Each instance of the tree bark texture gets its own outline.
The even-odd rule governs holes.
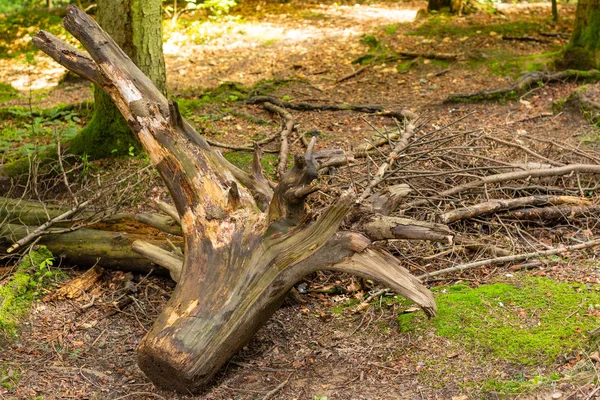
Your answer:
[[[71,5],[64,20],[64,27],[75,36],[90,54],[79,52],[48,33],[39,32],[34,39],[35,44],[69,69],[75,70],[104,89],[109,94],[146,150],[168,188],[180,218],[185,242],[184,261],[180,280],[171,298],[138,348],[138,364],[148,377],[161,386],[183,392],[197,392],[203,390],[223,364],[245,344],[279,307],[286,293],[298,280],[317,270],[337,270],[355,273],[377,280],[420,305],[428,315],[435,315],[436,309],[432,294],[392,256],[373,247],[367,237],[355,232],[338,232],[340,223],[356,205],[350,192],[343,194],[313,222],[306,214],[304,200],[317,187],[311,183],[317,178],[318,165],[313,156],[314,139],[304,155],[295,155],[293,168],[283,176],[273,191],[256,161],[251,173],[238,169],[223,158],[180,115],[177,104],[167,99],[98,25],[81,11]]]
[[[452,13],[461,13],[463,5],[463,0],[428,0],[428,11],[441,11],[444,9]]]
[[[133,61],[146,76],[150,78],[161,92],[166,93],[166,72],[162,47],[162,2],[158,0],[98,0],[97,21]],[[85,128],[71,141],[69,149],[72,153],[81,154],[87,154],[97,157],[105,157],[113,155],[125,155],[129,153],[130,146],[139,146],[127,123],[108,95],[100,87],[94,86],[94,116]]]
[[[587,70],[600,67],[600,0],[580,0],[577,5],[575,23],[570,42],[566,49],[562,63],[564,67],[585,70]]]
[[[52,253],[64,259],[65,263],[82,267],[90,267],[97,264],[102,267],[110,269],[116,269],[144,273],[154,270],[157,274],[167,275],[170,273],[166,269],[132,249],[132,244],[137,241],[144,241],[167,251],[171,248],[166,240],[149,235],[118,232],[82,228],[71,232],[61,233],[63,229],[52,229],[41,238],[38,244],[46,246]],[[36,228],[17,224],[3,223],[0,227],[0,253],[5,253],[11,244],[22,238]],[[179,240],[172,240],[175,246],[183,247],[183,242]]]

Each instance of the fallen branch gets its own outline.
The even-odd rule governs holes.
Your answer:
[[[150,260],[132,250],[131,246],[134,241],[141,240],[148,242],[165,250],[171,250],[171,246],[166,239],[150,235],[82,228],[65,234],[62,229],[50,229],[48,233],[44,234],[37,243],[45,246],[54,254],[62,258],[70,265],[76,265],[80,267],[91,267],[97,265],[104,268],[146,273],[152,270],[159,274],[167,275],[168,271],[162,267],[158,267]],[[9,244],[23,237],[36,228],[13,224],[2,224],[0,228],[0,252],[5,251]],[[171,240],[179,248],[183,248],[183,240]]]
[[[502,264],[515,261],[519,261],[553,255],[560,254],[571,251],[593,248],[600,245],[600,239],[596,239],[584,243],[558,248],[535,252],[514,255],[483,260],[475,262],[463,264],[456,266],[424,274],[418,277],[419,279],[424,280],[428,279],[428,278],[445,274],[474,268],[482,266]]]
[[[160,247],[142,240],[135,240],[131,246],[133,250],[156,264],[168,269],[171,277],[174,282],[179,282],[183,266],[184,258]]]
[[[541,43],[550,43],[550,41],[546,39],[538,38],[531,36],[521,36],[503,35],[502,38],[503,40],[518,41],[536,42]]]
[[[361,195],[357,198],[356,203],[360,203],[370,195],[373,189],[379,185],[383,181],[386,174],[394,165],[399,156],[405,149],[408,145],[409,141],[414,135],[416,127],[409,123],[406,127],[402,135],[388,156],[386,161],[380,165],[375,175],[371,180]]]
[[[508,210],[528,206],[536,206],[552,204],[553,205],[566,204],[575,205],[590,204],[588,199],[572,196],[536,195],[538,196],[532,196],[510,199],[503,199],[493,200],[454,210],[450,211],[438,216],[437,221],[444,224],[449,224],[457,221],[471,218],[486,214],[504,210]]]
[[[288,137],[291,133],[296,123],[294,118],[288,111],[281,107],[270,102],[264,102],[263,105],[265,109],[281,116],[286,123],[280,132],[281,143],[279,153],[279,162],[277,168],[277,172],[280,177],[284,175],[287,169],[289,149]]]
[[[567,220],[582,216],[583,215],[591,215],[600,212],[600,205],[577,206],[565,204],[564,205],[543,207],[541,208],[526,208],[516,210],[503,214],[504,218],[512,219],[522,221],[546,221]]]
[[[154,201],[158,208],[173,219],[175,221],[179,224],[181,224],[180,216],[179,215],[175,207],[172,205],[160,200],[161,199],[155,199]]]
[[[428,52],[421,52],[407,51],[403,50],[397,52],[400,56],[412,58],[421,58],[439,60],[451,61],[455,61],[460,58],[460,54],[450,53]]]
[[[407,184],[397,184],[395,185],[387,186],[382,190],[374,194],[367,199],[368,205],[369,203],[372,211],[387,216],[394,212],[399,206],[402,200],[412,192],[412,190]]]
[[[285,386],[289,381],[292,375],[290,374],[286,380],[282,382],[278,385],[272,390],[267,393],[263,398],[263,400],[268,400],[273,398],[279,391],[285,387]]]
[[[183,236],[183,233],[181,227],[178,222],[169,216],[157,214],[140,213],[135,215],[135,220],[144,224],[152,227],[169,234],[179,236]]]
[[[29,243],[35,239],[47,233],[47,230],[56,223],[63,221],[72,217],[86,207],[93,201],[100,197],[100,193],[93,198],[86,201],[78,204],[69,210],[49,220],[32,231],[22,238],[17,241],[6,250],[6,253],[11,253],[20,247],[25,245]]]
[[[430,241],[451,243],[454,235],[450,229],[445,225],[399,217],[384,216],[375,214],[359,224],[357,228],[361,230],[372,240],[406,239],[407,240],[426,240]]]
[[[320,105],[302,102],[294,103],[285,101],[281,101],[273,97],[267,96],[256,96],[251,98],[246,102],[249,104],[260,104],[268,102],[283,108],[301,111],[354,111],[396,118],[400,120],[409,119],[415,119],[418,115],[406,109],[398,111],[389,110],[382,106],[372,105],[340,105],[342,106],[327,104]]]
[[[526,153],[534,157],[544,161],[549,164],[553,166],[564,166],[565,164],[550,159],[546,157],[541,155],[530,149],[517,143],[507,141],[491,136],[485,136],[482,138],[489,140],[511,147],[517,148]]]
[[[600,174],[600,165],[586,164],[572,164],[561,167],[551,168],[545,168],[504,173],[486,176],[480,179],[450,188],[439,193],[438,197],[444,197],[456,194],[470,189],[488,184],[504,182],[514,180],[558,176],[562,176],[577,172],[581,173]],[[426,199],[422,199],[405,204],[406,209],[426,204],[430,201]]]
[[[570,80],[586,80],[595,81],[600,80],[600,71],[594,70],[587,71],[571,70],[565,70],[557,72],[532,72],[524,74],[517,82],[504,88],[494,89],[488,89],[468,94],[453,94],[447,97],[446,102],[453,102],[469,100],[494,99],[503,97],[509,95],[515,95],[522,92],[539,83],[547,83],[557,81]]]
[[[366,70],[370,67],[370,65],[366,65],[359,68],[353,72],[342,77],[338,79],[335,83],[336,84],[338,84],[350,79],[360,74]]]

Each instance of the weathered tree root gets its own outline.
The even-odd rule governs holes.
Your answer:
[[[558,81],[569,80],[596,81],[600,80],[600,71],[594,70],[587,71],[571,70],[566,70],[557,72],[530,72],[525,74],[515,83],[509,86],[503,88],[479,91],[474,93],[466,94],[453,94],[447,97],[445,102],[475,101],[488,100],[492,100],[507,97],[514,96],[527,90],[534,85],[543,84]]]
[[[432,294],[391,255],[372,246],[370,240],[358,232],[338,231],[342,221],[354,207],[354,195],[350,192],[342,195],[321,213],[317,221],[311,221],[305,209],[305,199],[316,188],[311,182],[317,177],[318,165],[309,146],[305,155],[295,155],[293,168],[282,177],[275,190],[256,173],[249,174],[233,166],[217,152],[181,117],[177,104],[166,99],[94,21],[74,6],[70,6],[63,21],[64,27],[79,40],[89,55],[70,46],[48,33],[41,31],[34,37],[34,43],[58,62],[101,87],[109,94],[144,147],[168,188],[180,218],[185,242],[184,260],[180,279],[171,298],[138,348],[138,364],[150,379],[163,387],[187,393],[202,391],[226,361],[242,347],[279,307],[287,292],[299,279],[319,269],[325,269],[355,273],[378,281],[421,306],[427,315],[435,315],[436,307]]]

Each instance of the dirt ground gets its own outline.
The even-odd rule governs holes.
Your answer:
[[[176,394],[156,388],[137,367],[135,352],[138,343],[168,299],[174,284],[166,278],[135,275],[135,294],[123,287],[125,273],[107,270],[99,286],[79,299],[36,303],[17,341],[0,350],[0,365],[11,365],[19,374],[19,384],[9,390],[0,386],[1,399],[265,399],[456,399],[499,398],[497,394],[479,391],[473,383],[497,377],[513,377],[531,373],[532,368],[481,360],[478,355],[428,329],[420,333],[399,333],[396,308],[372,307],[362,313],[332,313],[332,307],[346,302],[347,296],[305,295],[303,304],[281,308],[242,351],[229,362],[208,392],[197,396]],[[292,1],[284,4],[248,1],[232,14],[243,16],[243,24],[232,20],[212,23],[210,40],[191,42],[188,36],[167,29],[165,48],[170,93],[189,100],[200,94],[200,88],[211,88],[229,80],[251,86],[264,79],[288,79],[291,83],[277,87],[271,95],[316,103],[378,104],[391,109],[409,109],[426,119],[429,127],[441,126],[463,115],[462,129],[483,129],[510,142],[517,130],[576,143],[592,129],[588,121],[577,112],[563,112],[550,116],[553,101],[569,95],[578,85],[572,82],[550,84],[531,91],[519,101],[476,104],[442,102],[449,93],[464,93],[506,85],[514,79],[488,73],[485,65],[470,65],[469,54],[486,49],[523,54],[552,52],[566,43],[574,13],[574,5],[561,6],[562,23],[549,24],[550,5],[504,5],[500,15],[482,13],[456,18],[464,26],[491,26],[524,18],[539,18],[541,30],[565,33],[544,43],[507,41],[491,30],[477,35],[451,34],[434,38],[410,33],[422,23],[415,20],[418,10],[426,7],[426,2],[399,2],[343,4]],[[296,112],[300,131],[318,129],[326,133],[319,140],[319,146],[350,148],[373,136],[373,127],[393,126],[387,118],[370,116],[367,124],[361,113],[343,112]],[[403,74],[398,72],[399,61],[375,65],[339,84],[337,80],[360,68],[351,61],[369,51],[361,36],[366,34],[384,37],[391,50],[460,54],[459,62],[444,64],[421,58]],[[41,55],[34,73],[3,59],[3,81],[14,82],[22,89],[56,83],[63,72]],[[215,121],[204,133],[224,143],[243,143],[254,135],[270,133],[274,126],[252,124],[248,119],[233,117]],[[595,395],[594,378],[583,374],[579,380],[559,381],[520,398],[590,399]],[[543,274],[562,281],[583,282],[600,278],[600,269],[593,253],[573,264],[553,263]],[[41,107],[92,99],[87,83],[63,84],[35,104]],[[505,269],[488,267],[460,277],[485,283],[505,274]],[[255,106],[240,104],[231,107],[243,113],[277,123],[278,119]],[[314,287],[337,281],[347,284],[352,278],[324,273],[309,278]],[[569,360],[552,367],[560,372],[573,366]],[[128,297],[132,301],[120,310],[114,305]],[[27,105],[25,97],[3,105]],[[398,24],[393,33],[383,33],[391,24]],[[451,277],[438,283],[451,284],[459,278]],[[549,367],[532,367],[542,375]],[[68,274],[75,277],[81,271],[73,270]],[[292,150],[303,150],[297,142]]]

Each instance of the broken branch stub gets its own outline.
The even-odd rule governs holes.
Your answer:
[[[63,24],[83,45],[90,55],[81,52],[65,61],[64,53],[72,50],[59,40],[47,40],[44,31],[37,34],[33,42],[62,65],[95,82],[109,94],[146,150],[169,190],[180,219],[185,242],[185,251],[180,280],[171,298],[138,348],[138,364],[152,381],[166,388],[183,392],[197,392],[203,389],[227,360],[246,343],[280,306],[285,294],[299,279],[319,269],[347,271],[378,280],[419,304],[429,316],[436,314],[436,307],[431,293],[390,255],[371,247],[371,241],[358,233],[338,232],[340,223],[354,206],[354,196],[347,192],[322,212],[318,220],[311,222],[305,212],[304,200],[317,186],[312,185],[318,166],[312,152],[314,141],[304,156],[295,156],[295,166],[283,176],[274,191],[259,171],[249,174],[232,166],[217,152],[181,117],[176,103],[168,101],[103,30],[77,7],[69,6]]]

